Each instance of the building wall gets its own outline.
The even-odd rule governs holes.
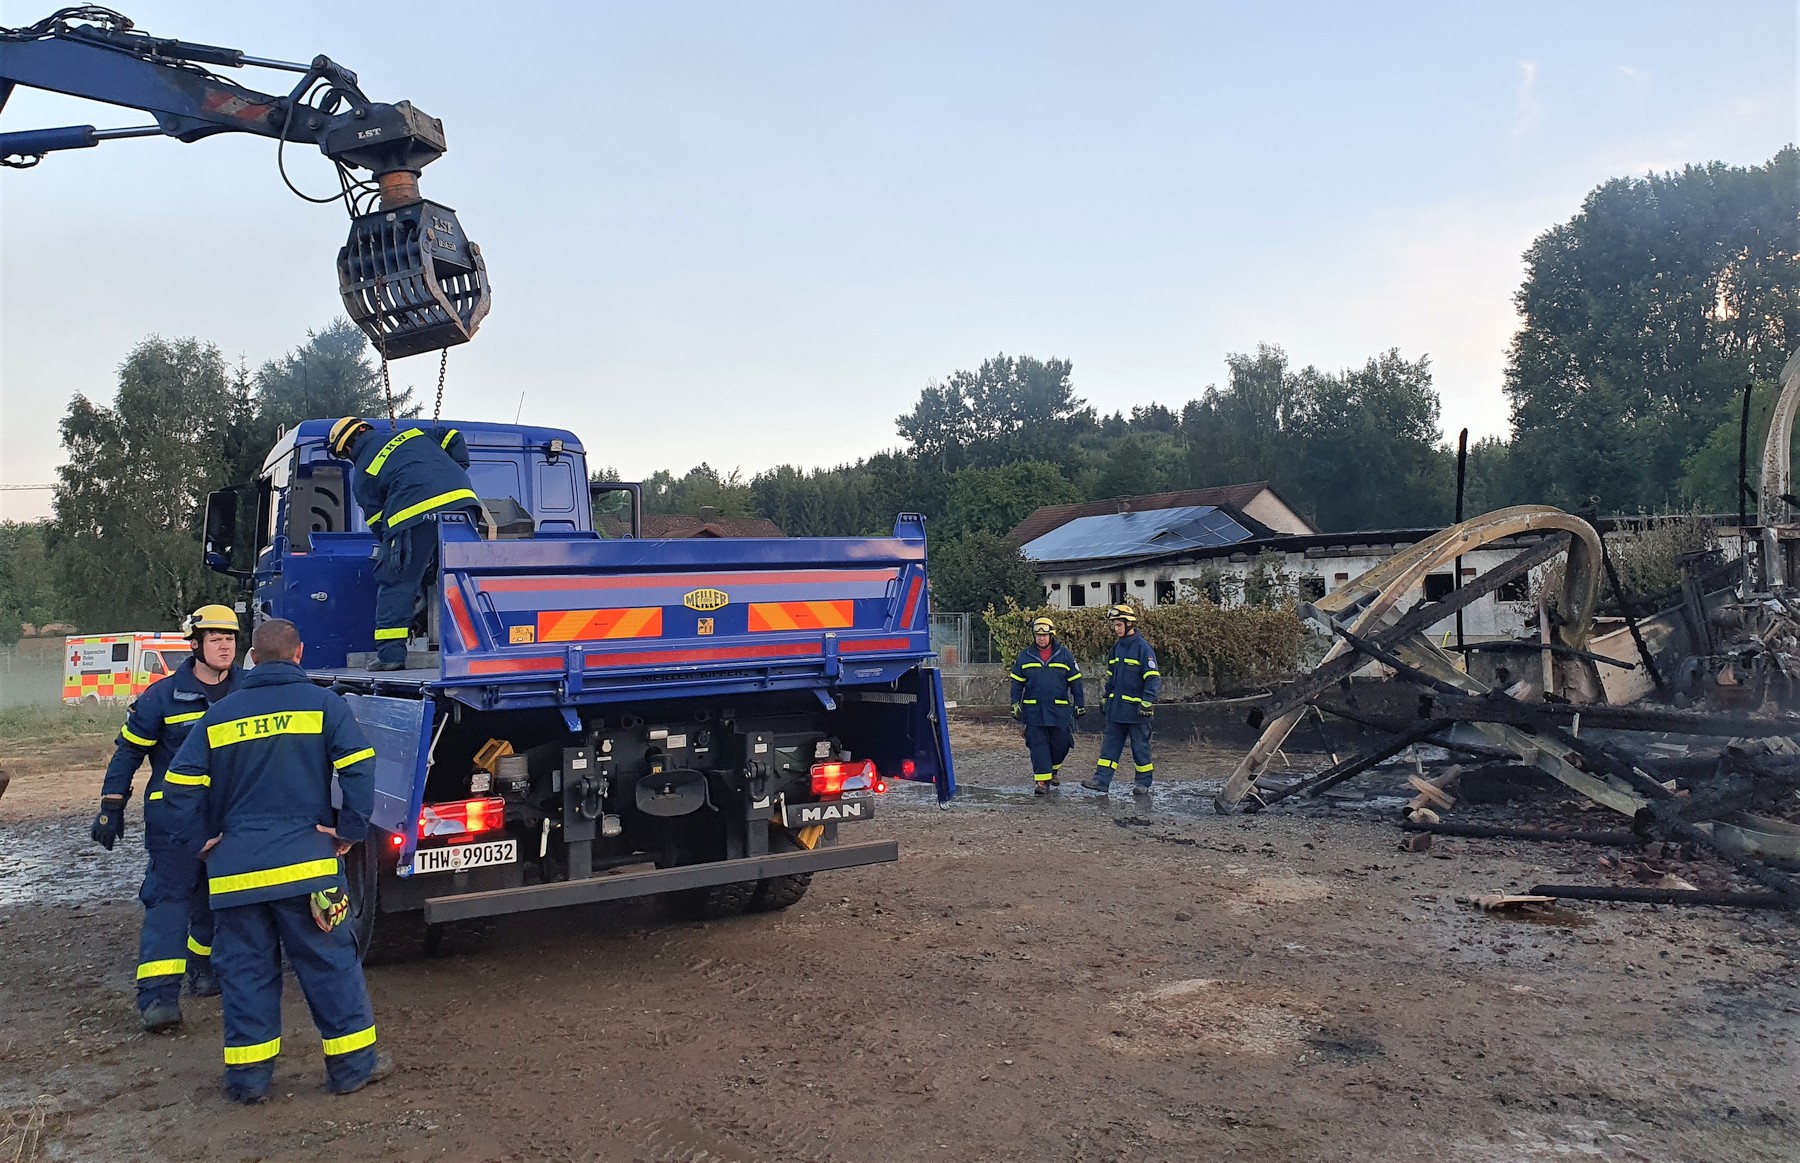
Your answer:
[[[1244,513],[1275,532],[1302,535],[1317,532],[1315,528],[1307,522],[1270,490],[1265,489],[1242,508]]]
[[[1229,606],[1243,604],[1246,584],[1256,572],[1271,573],[1283,593],[1309,601],[1340,588],[1407,546],[1350,544],[1342,550],[1309,549],[1303,552],[1248,554],[1119,568],[1094,567],[1041,573],[1052,607],[1071,608],[1070,591],[1080,586],[1088,607],[1102,607],[1123,597],[1145,606],[1163,604],[1217,580],[1216,599]],[[1542,566],[1527,584],[1518,583],[1477,601],[1464,612],[1465,635],[1472,638],[1517,637],[1535,627],[1535,606],[1530,598],[1543,571]],[[1519,554],[1519,546],[1479,549],[1463,557],[1464,583]],[[1448,588],[1453,582],[1451,565],[1437,571],[1438,580],[1420,585],[1398,608],[1405,610],[1424,598],[1426,585]],[[1453,618],[1432,628],[1437,635],[1454,630]]]

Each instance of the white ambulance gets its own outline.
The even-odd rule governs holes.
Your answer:
[[[190,656],[192,648],[189,640],[168,632],[133,632],[116,634],[68,636],[65,640],[63,703],[70,705],[126,704],[153,683],[169,674]]]

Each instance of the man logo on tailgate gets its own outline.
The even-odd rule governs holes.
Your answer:
[[[684,595],[682,604],[691,609],[703,612],[713,611],[728,605],[729,595],[721,590],[709,588],[699,588],[691,591]]]
[[[868,819],[873,815],[873,806],[866,800],[852,800],[835,803],[803,805],[797,809],[797,826],[805,826],[833,821]]]

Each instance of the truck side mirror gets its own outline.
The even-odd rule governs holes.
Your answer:
[[[245,486],[238,486],[212,492],[208,495],[204,523],[203,562],[208,569],[234,578],[247,579],[253,576],[252,571],[232,568],[233,555],[238,538],[239,494]]]
[[[622,510],[629,506],[629,537],[637,539],[642,537],[642,485],[635,483],[589,481],[591,523],[595,532],[600,532],[600,519],[603,512],[623,516]],[[616,497],[612,494],[626,494]]]

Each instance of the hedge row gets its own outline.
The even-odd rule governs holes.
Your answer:
[[[1304,630],[1291,605],[1223,608],[1203,599],[1139,608],[1138,630],[1155,648],[1164,675],[1202,679],[1216,693],[1296,674],[1301,667]],[[1091,674],[1100,674],[1114,637],[1104,606],[1078,609],[1024,608],[1009,600],[1004,612],[989,608],[984,616],[997,650],[1008,662],[1031,641],[1030,624],[1039,616],[1049,616],[1057,626],[1057,635]]]

